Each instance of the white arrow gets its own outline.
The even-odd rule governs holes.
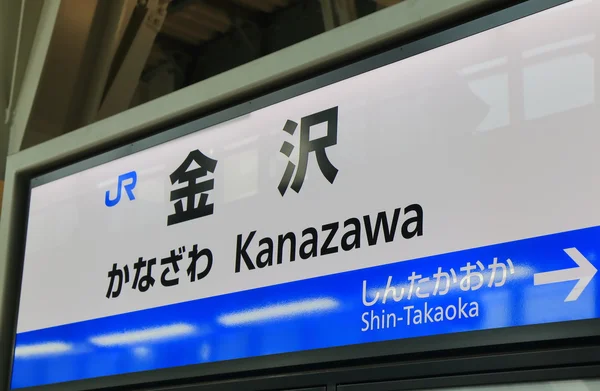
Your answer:
[[[564,301],[568,302],[577,300],[583,291],[591,281],[598,270],[575,248],[563,249],[571,259],[577,263],[577,267],[554,271],[534,274],[534,285],[540,285],[578,280],[576,284]]]

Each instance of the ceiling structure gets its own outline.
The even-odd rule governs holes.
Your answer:
[[[46,35],[48,55],[44,61],[43,72],[35,73],[39,80],[35,94],[27,98],[31,108],[28,129],[22,128],[17,136],[11,138],[11,149],[16,151],[30,147],[91,123],[96,122],[273,53],[403,1],[411,3],[404,8],[412,8],[412,2],[426,0],[122,0],[116,1],[94,0],[60,0],[44,13],[54,24],[40,24],[52,31]],[[22,43],[29,48],[38,23],[24,21]],[[11,20],[20,13],[16,3],[9,2],[14,9],[2,19]],[[39,8],[37,14],[28,9],[26,15],[43,15],[38,2],[23,2]],[[8,37],[19,35],[6,22]],[[23,60],[18,62],[22,69],[27,62]],[[12,67],[12,58],[5,63]]]
[[[362,16],[360,10],[369,9],[376,10],[394,5],[404,0],[172,0],[165,20],[161,32],[163,34],[186,43],[197,46],[214,39],[220,35],[227,33],[241,24],[249,21],[254,22],[296,5],[310,6],[310,2],[318,3],[323,11],[324,24],[326,30],[351,21]],[[327,17],[339,20],[331,26],[327,26]]]
[[[205,0],[172,0],[168,10],[168,14],[162,28],[161,33],[176,39],[196,46],[211,40],[222,34],[226,34],[237,25],[249,20],[253,21],[259,18],[264,14],[271,14],[280,9],[288,7],[295,0],[219,0],[215,1]]]
[[[140,13],[139,21],[148,15],[156,15],[160,20],[156,37],[149,52],[145,49],[132,51],[128,48],[131,58],[129,63],[138,62],[143,56],[145,63],[131,106],[138,105],[244,64],[360,18],[379,10],[399,3],[404,0],[137,0]],[[105,101],[122,106],[119,100],[130,99],[120,87]],[[164,5],[165,10],[154,14],[144,13],[145,7],[152,7],[151,2]],[[100,116],[105,117],[119,110],[115,107],[108,107]],[[131,75],[137,72],[122,72],[131,82]],[[123,42],[133,42],[133,38]]]
[[[384,8],[392,6],[406,0],[157,0],[168,4],[152,49],[147,56],[147,61],[132,105],[139,104],[216,75],[355,20]]]

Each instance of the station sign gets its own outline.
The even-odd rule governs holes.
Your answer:
[[[12,378],[13,389],[159,369],[426,336],[599,318],[597,269],[600,265],[600,142],[598,97],[599,1],[575,1],[296,96],[197,131],[61,178],[37,181],[31,191]]]

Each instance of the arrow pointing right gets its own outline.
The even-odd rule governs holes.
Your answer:
[[[568,302],[577,300],[583,291],[591,281],[596,274],[597,270],[591,262],[587,259],[575,248],[563,249],[571,259],[577,263],[577,267],[548,272],[534,274],[534,285],[540,285],[578,280],[578,281],[564,301]]]

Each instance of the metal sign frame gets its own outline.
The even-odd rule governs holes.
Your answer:
[[[597,379],[600,367],[600,348],[596,347],[577,347],[546,349],[538,346],[536,351],[525,351],[517,352],[509,350],[499,351],[492,355],[483,352],[458,355],[454,353],[438,353],[433,356],[405,357],[394,362],[381,362],[337,368],[273,374],[258,376],[239,377],[231,380],[213,379],[181,386],[162,387],[158,384],[151,390],[162,391],[234,391],[241,390],[260,391],[408,391],[441,389],[445,391],[454,387],[468,387],[562,381],[563,380],[582,380]],[[523,350],[523,346],[514,348]]]

